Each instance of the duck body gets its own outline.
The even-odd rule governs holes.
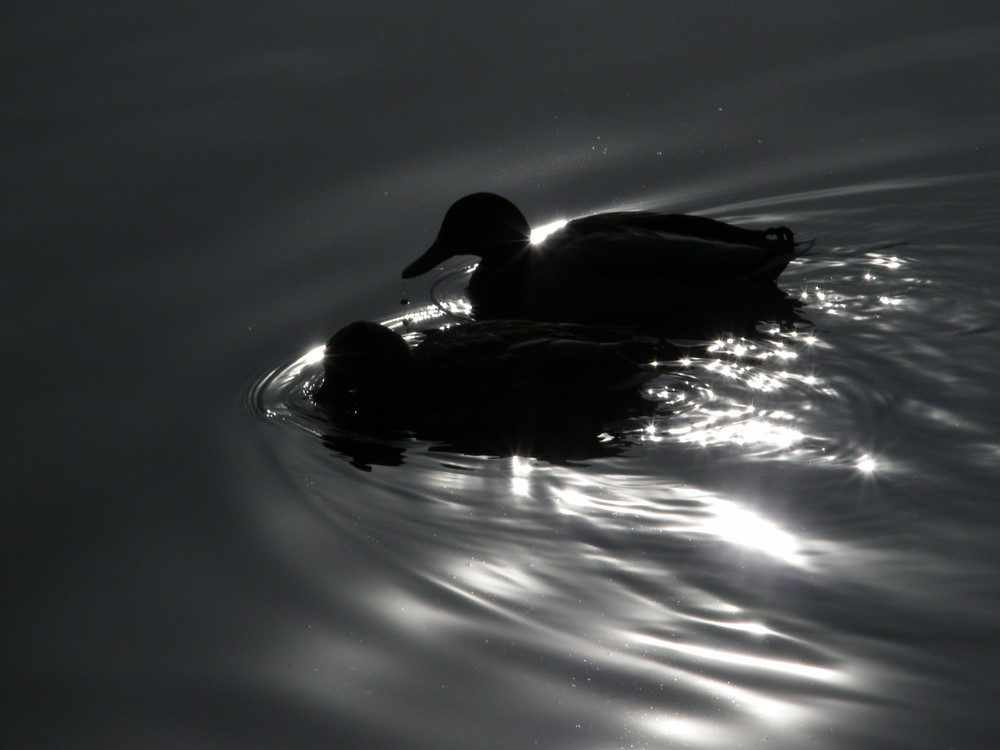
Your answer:
[[[422,256],[404,269],[403,279],[421,275],[455,255],[475,255],[482,259],[469,281],[468,295],[478,318],[519,318],[599,324],[652,324],[728,310],[752,309],[755,301],[779,294],[774,282],[798,251],[792,231],[782,226],[758,232],[704,217],[646,212],[614,212],[572,220],[537,244],[531,244],[529,224],[517,208],[501,196],[480,192],[457,201],[447,212],[437,239]]]
[[[361,321],[348,325],[329,340],[324,354],[324,382],[313,394],[319,404],[367,428],[369,432],[408,431],[422,437],[462,446],[465,453],[537,455],[595,445],[605,423],[651,410],[654,403],[643,397],[638,387],[658,374],[654,359],[676,358],[678,351],[668,344],[639,339],[626,332],[570,324],[498,320],[477,321],[425,333],[422,341],[412,348],[398,334],[377,323]]]

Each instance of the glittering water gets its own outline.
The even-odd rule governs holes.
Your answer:
[[[8,389],[7,598],[4,727],[19,747],[992,748],[998,615],[995,487],[999,477],[997,195],[997,20],[989,3],[832,6],[687,8],[628,3],[612,18],[603,5],[578,3],[507,12],[439,7],[239,7],[63,10],[12,22],[18,139],[5,149],[22,188],[8,199]],[[462,194],[486,188],[510,195],[534,224],[621,207],[698,212],[750,226],[788,225],[816,245],[782,275],[781,285],[801,300],[801,324],[707,342],[648,385],[657,413],[617,434],[619,452],[573,462],[466,455],[402,435],[359,462],[305,393],[320,373],[309,355],[333,330],[362,317],[429,327],[461,315],[462,266],[438,285],[411,282],[401,309],[399,271],[430,242],[446,207]]]
[[[954,690],[937,661],[981,638],[994,621],[953,589],[956,577],[974,588],[985,586],[992,556],[970,566],[973,554],[956,550],[955,502],[985,501],[998,447],[986,424],[957,423],[945,403],[966,400],[988,374],[954,347],[955,336],[988,334],[994,271],[953,286],[976,248],[890,238],[878,243],[826,245],[793,265],[782,281],[803,300],[802,324],[790,330],[762,328],[761,337],[714,340],[648,387],[661,405],[656,416],[627,436],[631,446],[623,456],[559,467],[535,460],[448,455],[432,444],[412,439],[396,442],[391,468],[366,466],[371,475],[344,469],[345,456],[319,453],[317,439],[295,451],[313,454],[305,477],[319,506],[400,563],[412,580],[384,597],[382,615],[407,632],[416,631],[415,650],[458,643],[473,671],[512,680],[505,710],[529,715],[541,700],[582,736],[652,745],[672,741],[708,747],[736,745],[751,735],[788,748],[826,734],[829,746],[913,747],[928,725],[897,726],[900,716],[918,717],[930,691]],[[301,361],[262,380],[258,413],[320,438],[322,421],[303,393],[317,370]],[[754,209],[802,225],[809,215],[794,204],[838,201],[835,195],[781,197]],[[364,500],[343,492],[344,484],[378,488]],[[433,324],[436,304],[414,316]],[[892,193],[859,188],[873,202]],[[961,491],[944,479],[948,472],[962,477]],[[302,440],[302,434],[284,432],[270,440]],[[519,677],[508,674],[512,657]]]

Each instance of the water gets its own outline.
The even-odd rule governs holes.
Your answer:
[[[17,747],[547,747],[992,748],[998,614],[995,488],[998,472],[996,211],[1000,18],[989,3],[818,6],[605,4],[571,3],[497,11],[444,6],[166,6],[37,9],[7,23],[13,137],[5,148],[5,333],[8,434],[3,552],[6,596],[3,731]],[[417,440],[392,445],[391,459],[362,470],[322,441],[323,421],[298,394],[316,369],[292,364],[347,321],[400,316],[398,271],[427,246],[451,200],[483,188],[511,196],[533,223],[626,206],[696,212],[760,227],[784,222],[817,245],[782,276],[783,287],[801,296],[808,328],[720,343],[656,383],[666,408],[619,453],[565,464],[453,454]],[[409,284],[411,309],[430,302],[430,283]]]

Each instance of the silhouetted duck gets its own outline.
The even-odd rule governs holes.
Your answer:
[[[426,333],[413,348],[398,334],[379,323],[361,321],[349,324],[331,337],[324,350],[324,380],[312,398],[361,430],[383,435],[404,429],[424,438],[448,442],[462,452],[563,458],[607,453],[595,448],[604,426],[609,422],[652,411],[656,403],[643,397],[638,386],[656,376],[659,365],[650,364],[655,360],[677,359],[677,350],[669,344],[638,338],[627,332],[569,324],[501,320],[472,322]]]
[[[572,220],[534,246],[530,240],[530,227],[521,212],[508,200],[492,193],[475,193],[456,201],[447,212],[436,240],[425,253],[402,271],[404,280],[424,274],[455,255],[474,255],[482,259],[471,277],[467,291],[477,318],[513,318],[607,324],[647,324],[667,321],[673,316],[690,317],[725,309],[741,312],[746,304],[778,292],[774,282],[797,252],[793,232],[784,226],[754,231],[704,217],[646,212],[610,212]]]

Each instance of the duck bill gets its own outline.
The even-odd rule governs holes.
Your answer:
[[[402,276],[403,280],[419,276],[431,270],[442,263],[454,254],[444,247],[440,241],[435,241],[426,252],[403,269]]]

